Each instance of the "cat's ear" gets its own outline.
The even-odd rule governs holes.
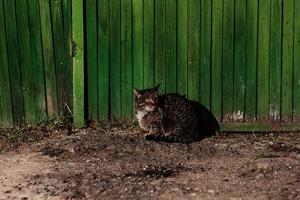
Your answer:
[[[134,88],[133,91],[134,95],[138,98],[140,98],[141,97],[140,90],[139,90],[136,88]]]

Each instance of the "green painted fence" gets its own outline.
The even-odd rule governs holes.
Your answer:
[[[212,111],[221,122],[249,122],[267,123],[272,122],[300,122],[300,0],[294,0],[91,0],[85,2],[85,23],[87,82],[87,109],[88,119],[95,119],[120,117],[129,118],[133,116],[133,108],[132,87],[147,88],[161,83],[160,93],[175,92],[186,95],[190,99],[198,100]]]
[[[50,117],[54,117],[65,112],[67,107],[72,108],[72,74],[70,50],[71,32],[72,27],[71,20],[72,15],[71,10],[71,0],[0,0],[0,126],[6,126],[15,123],[36,123],[44,120]]]
[[[176,92],[185,95],[190,99],[197,100],[209,108],[222,123],[223,130],[272,130],[292,130],[300,125],[300,0],[87,0],[0,0],[0,124],[5,125],[20,122],[34,123],[45,119],[50,116],[57,116],[68,110],[73,114],[75,126],[83,126],[85,120],[93,120],[119,118],[130,118],[134,117],[132,88],[148,88],[160,83],[160,93]]]

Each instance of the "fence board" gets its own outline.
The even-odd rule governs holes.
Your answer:
[[[133,86],[140,89],[144,87],[144,62],[143,64],[144,58],[143,51],[144,47],[143,40],[144,39],[143,35],[143,31],[144,27],[143,24],[144,20],[144,16],[143,9],[144,5],[143,1],[139,0],[133,0],[132,3],[132,14],[133,12],[132,18],[132,22],[133,30],[132,34],[133,50]]]
[[[270,23],[270,0],[259,0],[258,29],[258,50],[257,83],[257,114],[259,118],[265,118],[268,116],[269,102],[269,51]]]
[[[17,32],[17,28],[15,12],[15,1],[11,0],[12,1],[4,1],[5,16],[6,24],[7,49],[8,51],[9,71],[11,87],[12,96],[13,114],[14,122],[24,122],[24,100],[22,86],[22,81],[20,68],[19,57],[19,52]]]
[[[231,115],[233,112],[233,91],[234,75],[233,77],[234,67],[234,19],[234,9],[235,9],[234,5],[234,1],[230,0],[224,0],[224,11],[223,16],[224,14],[223,23],[223,74],[222,72],[223,78],[223,83],[222,89],[223,97],[222,101],[223,105],[223,119],[226,121],[231,120]]]
[[[256,103],[257,97],[257,83],[256,79],[257,75],[257,39],[258,33],[257,35],[258,27],[258,0],[247,1],[247,24],[246,31],[247,29],[246,40],[246,77],[245,100],[245,115],[247,121],[253,121],[256,116],[257,101]]]
[[[199,68],[200,60],[200,26],[200,20],[199,16],[200,10],[200,1],[198,0],[189,0],[188,2],[187,0],[188,8],[188,39],[187,43],[188,47],[188,81],[188,98],[194,100],[199,101],[200,99],[200,76],[200,66]]]
[[[176,71],[177,67],[176,66],[176,57],[177,53],[176,42],[177,37],[176,36],[176,21],[177,11],[176,13],[177,8],[176,4],[176,0],[166,0],[166,14],[165,12],[166,18],[166,48],[166,56],[165,60],[166,64],[166,92],[169,93],[176,93],[176,84],[177,80]]]
[[[4,19],[5,19],[3,6],[3,2],[4,1],[0,0],[0,29],[4,31],[0,31],[0,64],[1,62],[0,69],[0,126],[8,126],[13,123],[12,106],[11,92],[9,74],[8,56],[7,51],[6,36],[5,27],[5,23]]]
[[[109,99],[110,101],[109,94],[109,87],[110,89],[109,80],[109,72],[110,74],[109,65],[109,1],[107,0],[98,0],[98,118],[101,119],[108,119],[109,115]]]
[[[178,0],[177,15],[177,67],[177,91],[179,94],[186,95],[187,93],[187,11],[187,5],[186,0]]]
[[[276,121],[280,120],[280,106],[281,86],[280,88],[281,80],[281,32],[282,28],[281,24],[282,18],[282,1],[280,0],[273,0],[275,1],[271,1],[271,6],[270,37],[270,97],[269,112],[269,116],[271,120]]]
[[[220,119],[222,114],[221,113],[221,103],[220,99],[222,99],[221,86],[222,88],[222,32],[222,21],[223,15],[222,0],[213,0],[212,3],[212,73],[211,88],[212,92],[211,105],[211,109],[213,113],[216,117]]]
[[[31,44],[32,69],[34,73],[33,80],[33,86],[35,101],[35,110],[36,122],[40,122],[46,119],[47,115],[45,95],[46,96],[45,90],[46,90],[44,83],[44,70],[42,52],[41,30],[40,21],[40,17],[38,0],[32,0],[30,4],[28,1],[29,21]]]
[[[110,5],[109,4],[110,14],[110,83],[111,87],[110,94],[110,104],[111,102],[110,110],[113,118],[114,117],[120,117],[121,115],[121,60],[121,51],[120,46],[121,40],[120,42],[121,34],[120,26],[121,28],[120,21],[120,0],[111,0],[109,1]]]
[[[45,81],[46,90],[47,108],[48,115],[52,116],[57,114],[58,112],[57,98],[57,94],[56,75],[55,77],[56,72],[54,56],[53,47],[52,29],[51,22],[51,18],[49,1],[47,0],[40,0],[39,3],[40,7],[41,23],[42,40],[43,54],[44,65]]]
[[[121,96],[122,100],[121,101],[122,105],[121,110],[122,108],[122,117],[130,118],[132,117],[133,107],[133,101],[132,94],[133,92],[132,87],[133,89],[132,72],[133,68],[132,67],[132,11],[132,7],[131,0],[122,0],[121,3]]]
[[[98,56],[97,47],[98,46],[97,39],[97,1],[95,0],[90,0],[85,2],[86,10],[86,46],[87,76],[88,76],[87,80],[88,91],[87,89],[88,101],[88,113],[89,119],[93,119],[93,120],[97,119],[98,112],[97,109],[98,102],[97,98],[98,90],[98,85],[97,80],[98,76],[97,69],[97,60]]]
[[[144,86],[145,88],[149,88],[154,86],[154,30],[154,1],[152,0],[144,0],[144,25],[143,29],[144,35],[144,53],[143,51],[144,57]]]
[[[154,52],[155,60],[154,62],[155,66],[154,72],[155,70],[155,83],[156,85],[160,85],[160,91],[161,93],[165,93],[166,85],[166,65],[165,61],[166,51],[166,34],[165,30],[166,26],[166,21],[165,8],[166,6],[165,1],[157,0],[155,0],[155,27],[154,36],[155,48]]]
[[[201,53],[200,60],[200,100],[203,105],[210,109],[211,107],[211,40],[212,36],[211,35],[212,31],[211,29],[212,17],[212,13],[211,0],[201,0],[201,4],[200,9],[201,9],[200,16],[201,20],[200,31],[200,55]]]
[[[295,122],[299,122],[300,120],[300,100],[299,102],[300,96],[300,58],[299,54],[300,50],[300,7],[300,1],[295,1],[294,12],[294,24],[295,22],[294,28],[295,32],[294,33],[294,93],[293,97],[294,97],[293,101],[294,105],[294,120]]]
[[[20,64],[22,80],[22,87],[24,99],[24,103],[25,121],[31,123],[36,122],[35,109],[35,103],[34,86],[33,82],[34,78],[34,72],[32,68],[31,52],[30,35],[29,29],[28,8],[26,0],[16,0],[17,26],[18,40],[19,48]]]
[[[236,118],[239,120],[243,120],[245,112],[244,114],[245,80],[245,68],[246,56],[245,52],[246,42],[246,0],[236,0],[235,3],[235,45],[234,50],[235,48],[234,61],[234,112],[239,114],[237,115],[240,115]]]
[[[76,127],[83,127],[85,124],[85,100],[84,95],[86,94],[84,88],[84,28],[83,5],[83,0],[73,0],[72,7],[72,13],[73,11],[72,17],[73,33],[72,31],[73,39],[76,44],[76,54],[74,55],[73,62],[73,111],[74,115],[73,118],[73,122]]]
[[[292,0],[287,0],[283,1],[283,31],[282,40],[283,44],[282,49],[282,121],[290,121],[292,118],[292,92],[293,82],[291,77],[293,76],[293,27],[294,1]]]

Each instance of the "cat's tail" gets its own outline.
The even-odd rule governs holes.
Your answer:
[[[148,134],[150,135],[146,135],[145,138],[146,140],[155,141],[160,141],[170,143],[191,143],[197,140],[197,138],[184,136],[172,135],[164,135]]]

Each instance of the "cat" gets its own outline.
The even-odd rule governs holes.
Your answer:
[[[198,125],[198,121],[196,113],[193,108],[185,97],[178,94],[167,94],[159,96],[158,90],[159,86],[149,89],[141,90],[134,88],[135,104],[136,117],[137,117],[139,124],[141,128],[149,133],[149,134],[145,136],[145,140],[151,140],[169,142],[191,143],[199,138],[199,132],[197,131]]]

